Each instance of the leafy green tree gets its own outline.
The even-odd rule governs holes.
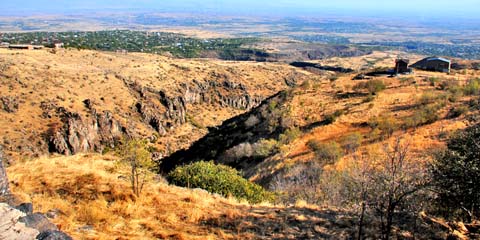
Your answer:
[[[454,137],[450,139],[447,145],[447,149],[436,157],[431,169],[433,185],[438,193],[438,201],[448,216],[460,217],[468,221],[472,221],[480,217],[480,124],[478,124],[460,132]]]

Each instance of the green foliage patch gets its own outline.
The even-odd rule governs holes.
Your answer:
[[[168,174],[167,179],[171,184],[191,188],[200,188],[212,193],[216,193],[226,197],[228,196],[232,196],[238,199],[244,199],[251,203],[258,203],[268,201],[272,201],[274,196],[273,193],[267,191],[259,185],[255,184],[240,176],[239,172],[233,168],[223,165],[218,165],[212,162],[199,161],[188,165],[178,167]]]

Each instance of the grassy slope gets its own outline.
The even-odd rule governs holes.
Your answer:
[[[115,157],[90,154],[85,154],[68,157],[45,157],[16,164],[8,169],[12,190],[21,200],[34,202],[34,211],[47,212],[54,209],[60,214],[52,221],[76,239],[223,239],[294,238],[308,236],[312,238],[342,236],[346,236],[354,231],[353,222],[346,212],[300,204],[294,207],[271,206],[267,204],[251,205],[209,194],[201,190],[190,190],[168,185],[161,180],[147,183],[140,198],[135,197],[130,190],[128,181],[123,177],[127,169],[115,163]]]

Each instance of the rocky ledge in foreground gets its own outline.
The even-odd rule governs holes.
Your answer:
[[[60,231],[57,226],[50,222],[46,216],[41,213],[33,213],[33,207],[31,203],[23,203],[15,207],[11,206],[11,203],[15,202],[14,196],[12,196],[9,188],[7,175],[3,163],[3,154],[0,146],[0,239],[19,239],[60,240],[71,240],[72,238],[65,233]]]

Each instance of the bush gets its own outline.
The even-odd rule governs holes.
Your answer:
[[[320,178],[323,171],[322,165],[317,162],[308,162],[306,163],[296,163],[281,169],[275,174],[272,180],[270,188],[279,193],[279,194],[276,200],[277,201],[283,204],[292,204],[299,200],[307,201],[308,203],[321,204],[323,199],[323,193],[319,189]]]
[[[353,132],[343,137],[341,141],[342,142],[342,146],[345,150],[347,152],[354,152],[360,147],[362,140],[363,137],[361,133],[357,132]]]
[[[468,112],[468,107],[464,106],[458,106],[451,109],[450,110],[447,117],[450,118],[456,118],[461,116]]]
[[[344,114],[343,110],[336,110],[334,113],[327,115],[324,117],[324,121],[328,124],[332,124],[333,123],[337,120],[337,118]]]
[[[422,106],[416,109],[414,113],[409,117],[405,119],[405,123],[404,124],[405,128],[415,127],[413,128],[415,128],[422,125],[429,124],[433,123],[438,120],[438,112],[441,107],[442,106],[437,104],[435,105],[428,105]]]
[[[386,89],[386,85],[381,80],[377,80],[373,79],[375,80],[370,80],[366,82],[362,82],[358,84],[354,87],[354,89],[359,90],[367,90],[369,94],[375,95],[376,94],[381,91]]]
[[[439,80],[437,77],[432,77],[428,78],[428,80],[429,84],[430,82],[430,86],[435,86],[436,83],[440,81]]]
[[[468,82],[468,83],[464,88],[464,94],[467,95],[479,95],[480,93],[480,78],[476,78],[478,79],[473,79]]]
[[[444,102],[448,99],[448,95],[446,94],[441,94],[434,92],[425,92],[424,95],[423,93],[418,101],[418,102],[420,105],[424,105],[441,102],[443,103]]]
[[[398,124],[396,119],[389,115],[379,115],[381,116],[374,117],[369,120],[369,124],[372,129],[377,129],[381,132],[382,136],[386,136],[389,137],[399,128],[399,124]]]
[[[308,147],[314,151],[316,155],[322,163],[329,164],[335,163],[337,160],[343,156],[343,152],[342,149],[339,144],[335,142],[323,143],[317,140],[312,139],[307,142]]]
[[[460,217],[469,222],[480,217],[480,144],[480,125],[478,124],[459,133],[448,142],[447,146],[447,150],[435,157],[435,160],[431,168],[432,178],[432,182],[438,194],[438,202],[443,212],[449,217]]]
[[[169,183],[184,187],[195,188],[201,188],[209,192],[219,194],[226,197],[228,196],[232,196],[238,199],[244,199],[251,203],[258,203],[273,200],[273,194],[265,190],[260,186],[249,181],[240,176],[238,171],[228,166],[222,165],[217,165],[212,162],[207,162],[202,161],[179,167],[178,167],[168,174],[167,179]]]
[[[279,142],[282,144],[288,144],[292,142],[299,137],[302,133],[299,128],[289,128],[291,129],[287,129],[284,133],[279,136]]]
[[[272,139],[261,139],[261,140],[254,144],[254,155],[255,157],[264,158],[269,156],[277,152],[278,150],[278,143],[276,140]]]

